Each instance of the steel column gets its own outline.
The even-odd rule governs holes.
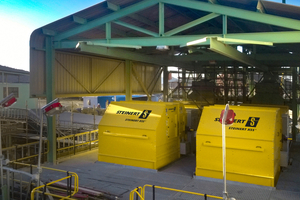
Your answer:
[[[167,66],[164,67],[163,78],[163,98],[164,102],[167,102],[168,100],[168,79],[169,75],[168,68]]]
[[[164,36],[164,3],[159,2],[159,36]]]
[[[223,23],[223,36],[225,39],[225,35],[227,34],[227,15],[223,15],[222,17]]]
[[[55,81],[54,77],[55,59],[55,51],[53,46],[52,37],[46,37],[46,97],[47,103],[51,102],[55,97]],[[55,116],[51,117],[47,117],[47,137],[49,142],[49,146],[48,161],[54,164],[56,164],[56,141]],[[43,126],[43,124],[40,125]]]
[[[293,121],[292,128],[292,135],[293,141],[296,141],[297,127],[296,129],[298,115],[297,110],[297,78],[297,69],[298,68],[294,67],[292,69],[292,109],[293,113],[292,120]]]

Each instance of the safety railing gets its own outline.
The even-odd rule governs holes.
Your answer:
[[[138,187],[131,191],[130,194],[129,200],[138,200],[140,197],[140,200],[145,200],[145,193],[146,187],[152,188],[152,194],[153,200],[155,199],[155,190],[158,189],[166,190],[171,191],[183,193],[195,195],[199,196],[203,196],[204,198],[204,200],[207,200],[208,196],[210,198],[219,199],[223,199],[223,197],[222,197],[211,195],[200,193],[193,192],[182,190],[175,189],[171,188],[164,187],[152,185],[149,185],[147,184],[142,187]]]
[[[5,155],[6,159],[10,160],[11,161],[24,161],[38,157],[39,141],[35,142],[34,142],[18,145],[16,145],[2,149],[3,155]],[[49,150],[48,145],[49,147],[49,143],[48,140],[43,140],[42,143],[42,161],[44,160],[45,154],[47,154]]]
[[[74,200],[73,196],[78,192],[79,188],[79,179],[77,173],[73,172],[62,170],[46,167],[41,167],[44,173],[46,173],[45,170],[49,170],[63,173],[68,176],[62,178],[39,186],[32,189],[35,184],[34,184],[32,180],[34,176],[34,173],[37,173],[37,170],[34,172],[33,168],[37,168],[37,165],[33,165],[17,162],[10,161],[10,164],[17,165],[22,165],[22,171],[11,169],[6,168],[4,169],[9,170],[15,173],[24,174],[31,178],[25,181],[21,178],[20,180],[15,179],[18,178],[13,174],[10,178],[6,178],[13,183],[7,185],[6,189],[14,190],[14,183],[18,183],[21,186],[28,183],[27,194],[26,196],[22,191],[19,193],[25,195],[27,200],[28,193],[30,196],[31,200],[34,200],[36,195],[41,195],[42,199],[46,199],[46,196],[51,196],[60,199],[72,199]],[[67,182],[66,189],[56,187],[53,185],[60,182]],[[10,196],[14,195],[17,191],[6,191]],[[26,172],[27,169],[30,172]],[[4,174],[9,174],[8,172]],[[19,198],[22,199],[24,198]]]
[[[59,120],[57,123],[57,127],[62,129],[66,129],[81,130],[94,130],[94,124],[81,123],[77,122],[72,122],[72,123],[69,121]]]
[[[55,197],[61,199],[75,199],[70,197],[74,196],[78,191],[79,186],[78,183],[79,183],[77,174],[72,172],[67,172],[67,176],[65,177],[51,182],[40,186],[35,188],[31,191],[31,200],[34,200],[35,194],[36,193],[42,194],[43,199],[46,199],[46,196],[50,196]],[[50,186],[56,183],[64,181],[65,179],[67,182],[66,196],[64,196],[47,192],[47,188],[54,190],[58,188],[56,188]],[[72,187],[72,179],[74,179],[74,187]],[[72,189],[72,188],[74,188],[73,192]],[[58,189],[59,192],[61,189]],[[42,191],[40,190],[41,188],[42,190]]]
[[[32,186],[33,174],[25,171],[16,170],[8,167],[3,167],[3,177],[0,176],[0,177],[3,181],[3,185],[1,185],[2,191],[2,199],[26,199],[29,195],[32,188]]]
[[[78,152],[87,150],[91,150],[94,148],[98,147],[98,128],[97,130],[89,131],[61,137],[57,138],[57,157],[61,157],[66,156],[71,154],[75,155]]]

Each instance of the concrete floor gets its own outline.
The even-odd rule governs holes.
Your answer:
[[[97,150],[93,150],[63,161],[56,165],[49,164],[44,164],[44,166],[76,172],[79,177],[79,186],[82,187],[100,191],[113,198],[118,197],[118,199],[129,199],[129,195],[130,191],[137,187],[147,184],[166,187],[219,196],[222,196],[223,186],[222,180],[218,180],[205,178],[193,178],[193,174],[195,167],[195,155],[183,156],[182,158],[158,171],[131,167],[107,163],[102,163],[97,161]],[[300,200],[300,141],[292,145],[291,152],[292,164],[285,168],[281,174],[276,188],[267,187],[242,183],[227,181],[227,189],[230,196],[240,200]],[[171,199],[177,200],[200,199],[205,199],[201,196],[198,196],[170,191],[156,189],[156,199],[160,200]],[[43,170],[42,179],[45,182],[62,178],[64,175]],[[146,189],[146,199],[152,199],[151,188]]]

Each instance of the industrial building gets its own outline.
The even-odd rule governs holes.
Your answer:
[[[41,166],[40,155],[37,166],[38,181],[31,193],[31,198],[42,193],[50,198],[84,198],[100,196],[109,199],[151,199],[195,199],[212,198],[219,199],[300,199],[299,185],[300,147],[298,131],[299,95],[300,7],[282,3],[260,0],[107,0],[39,28],[32,33],[30,40],[30,98],[46,98],[48,104],[42,110],[48,120],[45,129],[42,154],[47,162]],[[55,114],[63,112],[63,107],[56,98],[111,96],[125,95],[125,102],[111,102],[96,129],[83,132],[69,132],[65,136],[57,131],[57,122]],[[221,113],[227,103],[235,114],[231,119],[233,123],[230,127],[220,123]],[[27,158],[11,163],[29,174],[30,164],[25,162]],[[163,102],[151,102],[151,96],[163,92]],[[171,74],[176,75],[178,83],[170,88],[168,84]],[[133,95],[146,95],[149,101],[133,101]],[[48,171],[49,167],[67,171],[63,176]],[[7,185],[2,185],[2,195],[13,195],[7,189]],[[53,187],[64,188],[66,192],[52,192]],[[8,171],[17,173],[11,169],[5,168],[6,176],[10,180]],[[227,190],[224,175],[225,165],[227,170]],[[226,149],[227,161],[221,159]],[[85,151],[84,155],[76,155],[80,151]],[[12,181],[15,186],[23,187]],[[61,180],[61,184],[54,181]]]

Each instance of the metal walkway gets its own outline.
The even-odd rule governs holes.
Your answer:
[[[90,152],[76,156],[57,165],[46,164],[46,165],[60,169],[75,171],[79,177],[79,187],[84,187],[99,191],[112,196],[116,196],[120,199],[129,199],[130,191],[139,186],[148,184],[178,189],[219,196],[222,196],[223,185],[222,180],[203,178],[193,178],[193,173],[195,166],[195,156],[186,156],[159,171],[137,168],[119,165],[99,162],[97,160],[97,151],[95,150]],[[276,188],[233,182],[228,181],[227,186],[230,197],[234,197],[238,200],[300,200],[300,142],[296,142],[291,149],[291,156],[293,160],[292,164],[283,170],[281,174]],[[162,190],[157,189],[155,199],[161,200],[170,199],[174,200],[203,199],[203,197]],[[57,175],[49,173],[42,176],[43,181],[55,180]],[[146,199],[152,199],[152,189],[146,190]]]

